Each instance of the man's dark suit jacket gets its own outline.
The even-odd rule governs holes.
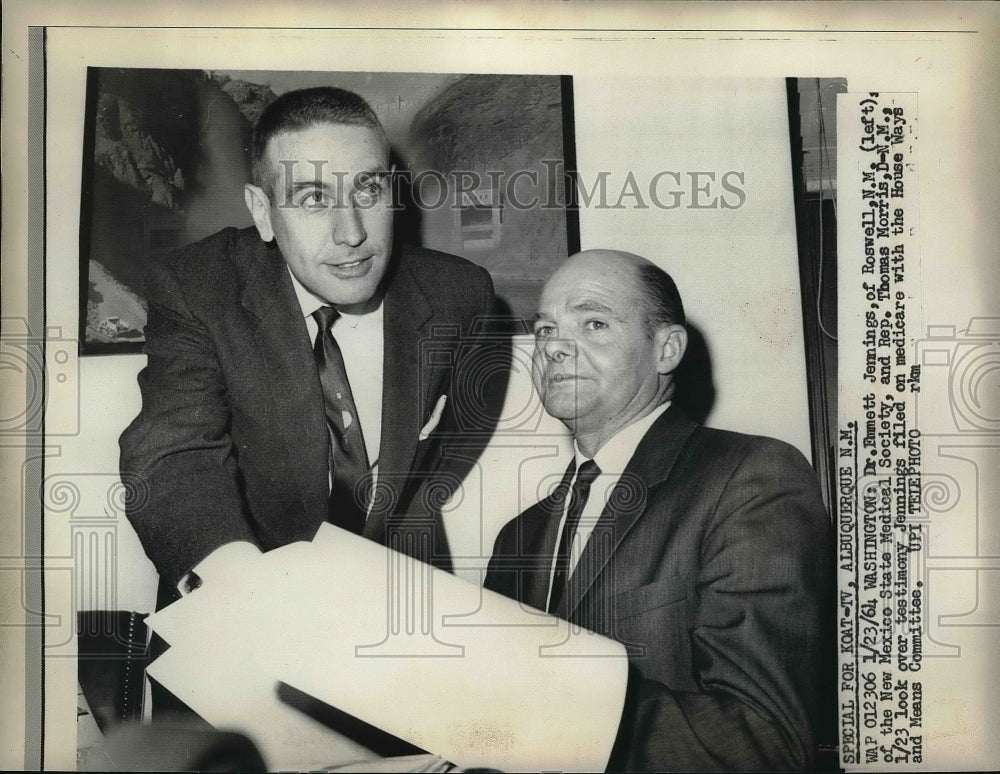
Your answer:
[[[673,406],[657,419],[636,450],[586,546],[556,615],[612,637],[627,646],[630,664],[626,705],[609,767],[610,771],[719,770],[800,770],[812,764],[815,729],[827,700],[825,672],[834,669],[828,659],[833,569],[831,551],[832,533],[813,472],[797,449],[775,440],[698,427]],[[525,511],[499,533],[485,586],[543,610],[561,513],[550,498]]]
[[[212,550],[230,541],[247,540],[266,550],[295,541],[311,539],[328,514],[328,434],[321,387],[305,322],[279,248],[262,243],[255,230],[229,228],[188,247],[150,270],[148,284],[147,365],[139,377],[143,410],[121,436],[121,470],[128,494],[127,514],[163,580],[162,586],[172,587]],[[379,455],[379,481],[393,486],[393,497],[380,496],[364,530],[367,537],[384,541],[385,519],[406,511],[423,471],[434,468],[442,429],[456,431],[454,407],[466,398],[450,378],[467,348],[473,319],[492,310],[493,288],[488,272],[460,258],[428,250],[404,247],[395,255],[389,269],[384,304],[384,344],[382,434]],[[441,395],[449,395],[439,432],[422,441],[417,439]]]

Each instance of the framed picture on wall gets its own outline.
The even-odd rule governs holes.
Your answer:
[[[389,136],[395,168],[396,239],[463,256],[491,271],[502,311],[530,320],[542,282],[562,258],[579,248],[578,220],[566,204],[574,163],[572,84],[569,76],[521,75],[198,70],[90,67],[88,71],[83,157],[80,233],[80,338],[82,354],[140,352],[146,318],[143,285],[146,267],[172,251],[229,226],[248,227],[253,223],[244,203],[243,185],[250,180],[250,147],[254,124],[270,101],[288,90],[333,84],[359,93],[373,106]]]

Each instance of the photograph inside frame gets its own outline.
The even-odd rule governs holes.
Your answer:
[[[244,187],[253,183],[253,128],[273,101],[300,90],[336,85],[364,98],[386,135],[393,241],[454,256],[489,272],[496,297],[482,319],[507,321],[499,330],[512,339],[510,378],[493,414],[485,410],[498,382],[456,369],[450,379],[474,385],[470,414],[433,418],[439,401],[418,397],[420,434],[444,436],[437,467],[481,495],[473,507],[450,492],[430,520],[446,533],[451,571],[470,582],[491,585],[486,570],[507,524],[552,493],[573,452],[570,423],[531,389],[532,360],[549,345],[537,343],[538,321],[552,315],[550,279],[580,247],[605,264],[596,276],[627,276],[636,257],[670,273],[684,299],[685,348],[671,369],[671,406],[695,423],[781,439],[812,463],[816,510],[829,522],[836,420],[837,306],[835,95],[846,90],[845,79],[627,79],[556,76],[88,68],[84,126],[80,234],[80,337],[82,353],[125,359],[134,379],[144,364],[150,278],[180,250],[197,257],[198,244],[225,228],[237,228],[246,240],[264,239]],[[145,617],[165,602],[162,580],[175,566],[156,556],[156,528],[130,526],[128,497],[107,509],[115,524],[97,524],[89,513],[68,513],[78,587],[73,603],[78,620],[81,764],[105,767],[108,734],[118,754],[145,754],[148,729],[129,740],[129,728],[157,711],[142,673],[151,660]],[[277,550],[303,535],[272,537],[248,476],[256,475],[238,418],[229,417],[211,445],[230,444],[242,501],[259,548]],[[833,689],[820,684],[805,708],[793,703],[815,728],[799,763],[836,768]],[[87,484],[80,471],[117,470],[119,449],[86,444],[95,429],[83,427],[45,477],[50,493],[62,476]],[[700,591],[668,616],[662,638],[691,655]],[[663,683],[686,694],[700,679],[693,655],[690,665],[663,667]],[[81,374],[81,423],[103,383],[93,368]],[[127,468],[140,490],[156,499],[154,466]],[[101,414],[101,434],[124,432],[134,418],[134,399],[128,416]],[[537,448],[556,448],[550,468],[530,470],[522,464]],[[832,686],[835,659],[830,639],[816,662]],[[643,305],[642,287],[626,284],[621,296],[629,310]],[[642,591],[653,579],[618,578],[607,587]],[[382,480],[417,478],[428,470],[381,469]],[[113,532],[115,562],[89,550]],[[155,326],[162,334],[167,316],[163,288],[158,289]],[[622,631],[587,618],[588,628],[619,642]],[[473,457],[468,465],[448,468],[447,441],[457,439],[451,459]],[[146,424],[144,441],[155,445],[165,428]],[[233,754],[252,767],[254,749],[237,745]],[[461,418],[472,415],[494,422],[470,429]],[[384,749],[395,755],[412,752],[397,740]],[[374,461],[386,461],[386,426]],[[399,400],[385,380],[381,402]],[[537,422],[539,399],[552,417]],[[185,482],[195,503],[198,476]],[[627,617],[643,612],[632,595]],[[441,274],[436,281],[447,290],[455,279]],[[298,169],[279,165],[295,183]],[[499,452],[514,447],[521,460]]]

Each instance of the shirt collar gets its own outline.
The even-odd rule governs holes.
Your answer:
[[[642,439],[652,425],[671,405],[671,401],[666,401],[648,414],[621,429],[603,444],[593,457],[603,474],[620,475],[625,469]],[[577,469],[588,457],[582,453],[575,440],[574,442],[575,458]]]
[[[310,318],[315,311],[324,306],[332,305],[313,293],[301,284],[286,264],[301,311],[303,318]],[[356,327],[361,319],[372,315],[381,316],[383,305],[381,299],[376,306],[362,314],[355,314],[341,313],[341,317],[349,327]]]

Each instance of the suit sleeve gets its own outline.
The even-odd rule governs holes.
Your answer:
[[[125,510],[146,551],[164,581],[172,586],[203,558],[223,544],[238,540],[257,543],[245,518],[243,497],[237,482],[237,467],[229,432],[230,415],[225,381],[209,331],[187,307],[179,284],[168,266],[152,266],[147,284],[148,313],[146,350],[147,364],[137,377],[142,396],[142,411],[120,437],[120,468],[129,495]]]
[[[635,664],[631,665],[625,710],[609,766],[609,771],[726,770],[803,770],[813,765],[816,720],[826,699],[824,673],[827,668],[832,585],[831,528],[811,469],[796,449],[770,440],[746,453],[721,491],[703,537],[691,643],[694,675],[699,691],[681,692],[642,676]]]
[[[435,522],[431,557],[423,559],[448,572],[452,570],[450,546],[440,517],[440,508],[453,494],[476,464],[495,428],[502,408],[510,366],[510,338],[506,332],[490,329],[494,320],[496,299],[492,280],[488,272],[480,267],[465,264],[460,279],[454,283],[455,320],[458,324],[458,337],[454,342],[454,357],[447,365],[441,388],[447,399],[442,417],[430,446],[432,453],[419,464],[421,474],[415,496],[408,501],[409,517],[419,513]]]
[[[491,317],[495,311],[496,298],[492,280],[487,271],[476,267],[470,298],[475,300],[470,306],[462,322],[462,341],[459,346],[450,387],[452,397],[451,414],[448,418],[447,428],[457,441],[463,436],[479,439],[493,433],[504,395],[509,365],[509,345],[504,331],[491,329]]]
[[[436,308],[435,327],[426,332],[434,338],[434,357],[427,357],[419,364],[422,380],[426,382],[425,413],[419,421],[427,423],[432,408],[445,395],[443,412],[429,435],[418,442],[416,456],[394,516],[387,520],[388,531],[433,528],[430,539],[407,537],[408,544],[429,547],[430,555],[422,554],[417,558],[448,571],[452,569],[449,545],[441,520],[441,508],[461,484],[485,445],[484,437],[482,383],[470,378],[470,366],[475,369],[482,351],[480,339],[483,322],[493,313],[495,298],[492,279],[486,270],[460,258],[429,252],[427,259],[420,265],[418,279]],[[399,399],[386,394],[385,399]]]
[[[490,331],[490,319],[495,307],[494,287],[489,273],[480,267],[466,266],[464,279],[461,283],[462,293],[454,318],[458,325],[458,337],[454,342],[454,358],[443,368],[447,376],[442,381],[442,390],[448,397],[437,434],[442,440],[435,463],[440,464],[447,449],[466,458],[472,448],[472,459],[476,458],[495,427],[506,386],[509,345],[505,337]],[[450,471],[454,476],[463,472],[460,467]]]

